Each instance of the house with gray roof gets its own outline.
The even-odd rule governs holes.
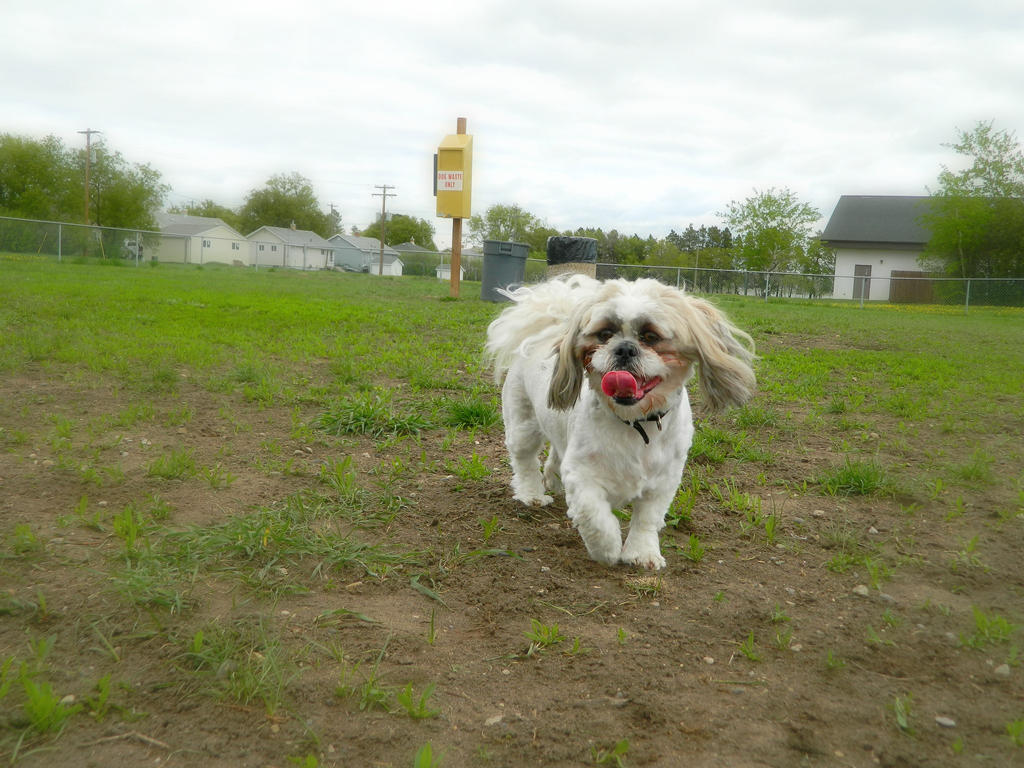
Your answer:
[[[371,274],[380,274],[381,246],[380,239],[353,235],[336,234],[329,238],[335,254],[334,268],[347,271],[364,272]],[[384,275],[402,276],[404,265],[398,252],[386,243],[383,247]]]
[[[922,288],[930,292],[930,283],[917,260],[931,236],[922,218],[928,211],[929,196],[869,196],[843,195],[839,200],[822,234],[822,242],[836,251],[833,298],[878,301],[913,300],[906,297],[920,295]]]
[[[334,263],[334,245],[313,231],[296,229],[293,224],[291,228],[268,226],[263,226],[246,236],[250,244],[251,264],[257,267],[278,266],[305,270],[331,268]]]
[[[160,237],[147,239],[141,257],[162,262],[203,264],[208,263],[219,263],[244,266],[249,262],[249,247],[245,237],[219,218],[162,213],[155,215]]]

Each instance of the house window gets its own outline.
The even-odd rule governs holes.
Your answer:
[[[202,247],[206,248],[211,247],[211,241],[206,239],[203,239],[202,243]]]
[[[264,252],[265,248],[264,244],[259,244],[259,246],[258,250],[262,252],[263,250]]]
[[[278,251],[277,250],[277,246],[276,245],[272,245],[271,247],[271,251],[274,252]]]
[[[236,242],[232,242],[232,250],[240,250],[240,244]]]

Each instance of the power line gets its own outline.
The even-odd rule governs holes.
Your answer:
[[[386,220],[386,202],[388,197],[396,197],[397,193],[389,193],[388,189],[395,189],[394,185],[373,185],[378,189],[383,190],[378,193],[372,193],[372,196],[380,196],[382,199],[381,218],[380,237],[380,260],[379,275],[383,277],[384,261],[384,243]]]

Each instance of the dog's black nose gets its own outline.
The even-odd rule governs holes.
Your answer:
[[[627,364],[640,355],[640,349],[634,342],[628,341],[623,341],[612,351],[616,362],[620,364]]]

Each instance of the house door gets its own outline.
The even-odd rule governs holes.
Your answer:
[[[870,291],[871,265],[855,265],[854,274],[853,299],[858,300],[870,300]]]

